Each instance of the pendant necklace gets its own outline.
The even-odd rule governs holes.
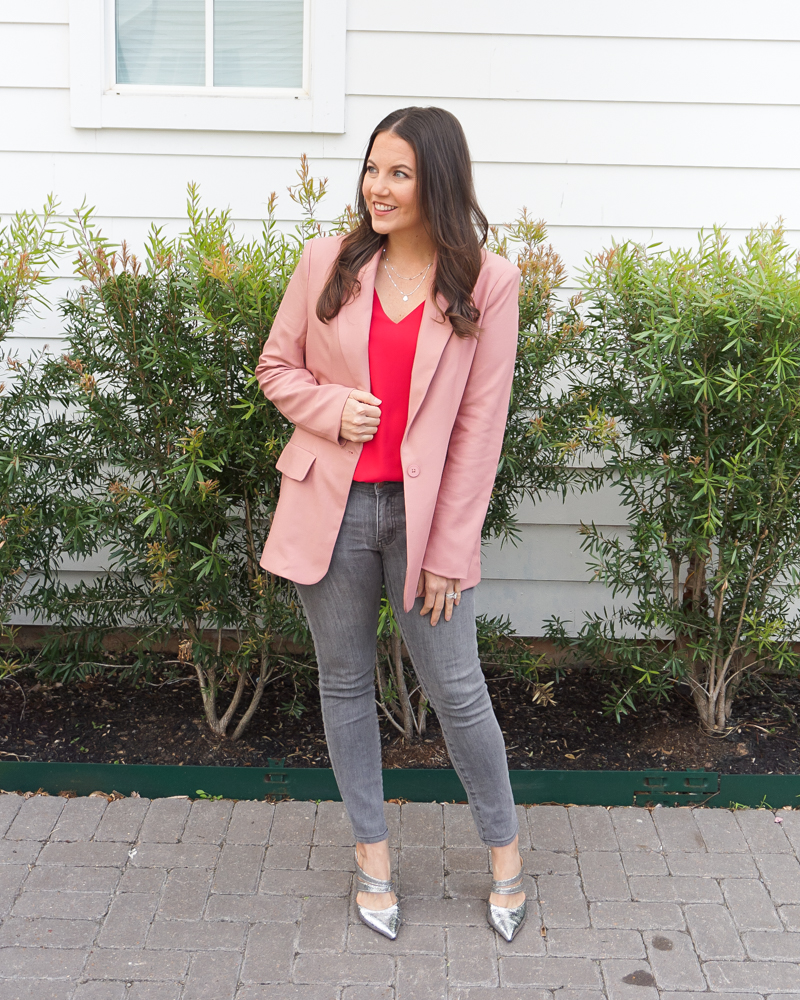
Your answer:
[[[415,275],[408,278],[402,276],[395,270],[386,257],[384,247],[384,269],[392,284],[400,294],[404,302],[407,302],[421,286],[426,279],[428,272],[432,266],[432,262]],[[400,289],[389,272],[390,267],[401,280],[411,280],[422,275],[421,279],[412,291],[407,294]]]

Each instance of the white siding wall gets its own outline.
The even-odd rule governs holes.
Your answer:
[[[187,180],[199,181],[206,204],[229,206],[242,231],[256,231],[270,191],[286,192],[301,153],[308,153],[315,174],[330,177],[328,212],[332,218],[351,198],[358,165],[370,128],[389,110],[412,103],[444,105],[460,117],[471,142],[479,195],[492,222],[509,221],[523,204],[547,221],[552,240],[574,275],[587,253],[623,237],[675,245],[691,242],[697,229],[720,222],[737,237],[756,224],[784,217],[797,244],[800,225],[800,7],[795,0],[674,0],[667,4],[586,0],[407,0],[401,5],[348,0],[346,132],[342,135],[126,130],[78,130],[70,127],[67,0],[0,0],[0,215],[39,204],[51,190],[67,209],[89,199],[109,237],[139,243],[151,220],[181,226]],[[616,526],[622,520],[612,495],[523,505],[521,547],[487,550],[480,604],[493,614],[509,613],[521,634],[541,634],[542,620],[552,614],[573,619],[608,602],[608,593],[589,581],[574,528],[581,519]],[[58,318],[53,314],[23,324],[17,332],[21,351],[57,342]],[[285,195],[280,201],[283,222],[292,222],[295,207]],[[57,293],[69,286],[66,277],[54,286]]]

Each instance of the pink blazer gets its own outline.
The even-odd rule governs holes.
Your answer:
[[[480,338],[459,339],[429,299],[424,306],[411,381],[408,423],[401,447],[407,527],[407,571],[404,593],[405,611],[412,609],[421,568],[460,581],[464,590],[480,581],[481,530],[492,491],[506,420],[518,335],[518,268],[507,260],[487,251],[473,295],[481,316]],[[328,325],[319,321],[314,309],[339,249],[341,237],[326,237],[308,242],[289,284],[255,372],[263,392],[296,428],[275,466],[282,474],[280,497],[260,562],[262,568],[301,584],[316,584],[327,572],[362,445],[339,439],[341,416],[348,394],[355,388],[370,391],[368,344],[374,286],[379,254],[360,271],[361,291]]]

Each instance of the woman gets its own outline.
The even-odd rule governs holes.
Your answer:
[[[362,169],[357,199],[360,223],[349,235],[309,241],[290,283],[255,372],[263,392],[297,428],[276,465],[283,475],[280,498],[261,560],[261,567],[296,582],[315,642],[325,731],[334,773],[355,832],[359,914],[366,925],[394,939],[401,920],[392,881],[382,790],[381,753],[373,677],[381,585],[385,587],[425,695],[436,710],[453,763],[465,787],[480,836],[491,849],[494,879],[488,910],[489,924],[510,941],[526,916],[516,818],[503,741],[478,660],[473,589],[480,579],[481,530],[491,493],[503,436],[517,343],[519,271],[512,263],[483,249],[488,225],[475,200],[467,141],[456,118],[440,108],[411,108],[390,113],[372,133]]]

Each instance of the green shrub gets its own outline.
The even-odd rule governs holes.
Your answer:
[[[46,306],[47,302],[42,293],[41,288],[55,279],[43,269],[53,263],[63,245],[63,238],[53,221],[59,205],[51,195],[45,202],[41,214],[24,211],[17,212],[0,231],[0,342],[11,332],[17,320],[37,304]]]
[[[41,289],[54,278],[43,269],[54,262],[63,241],[52,220],[58,204],[49,197],[41,214],[18,212],[0,232],[0,678],[21,665],[15,631],[9,623],[11,616],[23,609],[38,580],[50,572],[58,545],[52,493],[46,481],[55,472],[49,437],[50,416],[38,390],[41,355],[20,361],[7,339],[17,321],[45,301]]]
[[[67,347],[60,358],[39,358],[20,380],[12,430],[26,451],[18,480],[37,503],[16,504],[14,516],[30,546],[27,597],[16,605],[60,626],[41,648],[38,665],[42,674],[64,680],[105,669],[104,636],[128,627],[135,637],[136,660],[127,676],[149,667],[153,645],[176,632],[181,639],[178,660],[196,671],[208,723],[215,735],[239,737],[280,665],[274,640],[309,641],[293,585],[260,570],[258,558],[278,496],[279,477],[274,463],[292,428],[262,397],[252,373],[304,241],[322,233],[314,214],[326,184],[312,180],[304,157],[291,195],[303,208],[304,220],[293,235],[280,234],[273,223],[274,195],[260,241],[238,240],[227,213],[202,211],[195,188],[190,187],[187,231],[172,241],[152,228],[142,258],[107,243],[93,224],[91,211],[80,209],[70,224],[76,273],[84,284],[62,303]],[[484,535],[515,538],[514,510],[524,494],[537,495],[555,481],[552,467],[542,460],[542,430],[531,418],[558,369],[565,335],[572,338],[554,298],[565,274],[560,259],[546,243],[544,226],[523,214],[515,224],[493,233],[493,248],[516,261],[521,271],[521,329],[510,418]],[[386,614],[381,623],[381,701],[407,734],[424,731],[426,704],[397,713],[405,681],[400,646]],[[536,666],[523,647],[516,663],[508,622],[482,624],[482,642],[538,689]],[[90,581],[69,582],[57,572],[64,556],[100,562],[106,569]],[[233,691],[224,712],[217,703],[221,685]],[[344,230],[353,219],[348,208],[333,230]],[[237,636],[232,645],[222,641],[228,628]],[[306,677],[295,663],[289,672]]]
[[[546,230],[543,220],[533,220],[524,208],[513,224],[492,229],[490,249],[512,260],[520,269],[520,328],[512,392],[501,457],[483,532],[485,541],[497,536],[503,543],[516,540],[516,509],[525,496],[538,499],[547,492],[560,491],[564,495],[569,483],[564,478],[565,455],[560,446],[562,427],[557,416],[561,380],[572,359],[570,348],[583,331],[574,301],[564,305],[559,298],[559,291],[567,276],[560,256],[546,241]]]
[[[726,730],[737,687],[766,668],[795,669],[799,663],[793,647],[800,625],[797,609],[800,527],[800,262],[785,242],[782,229],[753,231],[740,253],[733,253],[721,231],[701,235],[698,250],[662,250],[625,243],[595,257],[583,279],[588,303],[587,327],[571,347],[565,392],[551,416],[551,441],[561,433],[563,454],[588,457],[585,469],[562,465],[563,482],[592,489],[602,482],[617,488],[628,517],[629,535],[621,537],[594,524],[583,526],[583,546],[598,578],[627,599],[615,613],[587,617],[574,641],[568,637],[565,623],[553,619],[549,634],[580,657],[611,673],[614,691],[607,707],[619,714],[634,706],[636,696],[663,698],[681,678],[689,684],[703,726],[714,733]]]

